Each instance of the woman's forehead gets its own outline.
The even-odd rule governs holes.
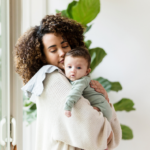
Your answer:
[[[67,40],[64,36],[58,35],[53,34],[55,33],[47,33],[49,34],[45,34],[43,37],[43,43],[48,42],[58,42],[67,41]]]
[[[63,40],[63,37],[60,35],[56,35],[53,33],[47,33],[49,34],[45,34],[43,37],[43,42],[46,41],[52,41]]]

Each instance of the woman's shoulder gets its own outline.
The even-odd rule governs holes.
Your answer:
[[[54,72],[58,72],[55,74],[59,74],[57,75],[62,74],[60,75],[65,76],[63,72],[57,67],[52,65],[46,65],[44,66],[30,79],[26,85],[21,88],[23,91],[24,93],[25,91],[26,96],[30,98],[33,93],[36,96],[40,96],[42,94],[44,87],[43,83],[46,78],[47,73],[48,74],[52,74]]]
[[[61,70],[61,69],[55,66],[51,65],[44,65],[44,66],[39,69],[39,71],[32,77],[37,76],[39,76],[47,73],[51,73],[55,71],[56,70],[60,73],[64,75],[64,74]]]

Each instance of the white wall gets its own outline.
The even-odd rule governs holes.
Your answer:
[[[134,136],[133,140],[121,141],[120,145],[115,150],[136,150],[149,149],[148,145],[150,141],[150,97],[150,58],[149,60],[150,52],[150,1],[146,0],[101,0],[101,12],[93,22],[93,26],[89,33],[86,35],[86,39],[91,39],[93,43],[92,43],[91,47],[96,47],[98,46],[104,48],[107,53],[107,55],[103,61],[95,70],[92,74],[93,78],[101,76],[107,78],[112,81],[120,81],[123,87],[123,90],[117,93],[115,92],[110,92],[109,95],[111,102],[116,102],[122,98],[126,97],[131,99],[134,101],[136,110],[129,113],[125,112],[117,112],[119,120],[123,124],[130,126],[133,130]],[[50,0],[49,6],[50,8],[50,13],[54,13],[56,9],[65,9],[67,5],[72,0]]]

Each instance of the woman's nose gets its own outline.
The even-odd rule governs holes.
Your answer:
[[[60,57],[64,57],[65,55],[65,53],[63,49],[60,49],[59,52]]]

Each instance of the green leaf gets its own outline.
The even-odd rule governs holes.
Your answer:
[[[31,124],[32,122],[36,120],[37,116],[37,109],[36,104],[30,101],[29,100],[26,96],[26,95],[23,94],[23,120],[27,122],[27,125]]]
[[[73,1],[70,3],[69,4],[66,11],[67,11],[68,17],[72,19],[73,18],[72,14],[72,10],[73,6],[74,6],[79,2],[75,1]]]
[[[65,17],[69,18],[68,14],[66,10],[62,10],[64,11],[61,11],[61,15]]]
[[[30,109],[32,110],[36,110],[37,109],[36,104],[33,104]]]
[[[55,9],[56,13],[60,13],[61,11],[56,9],[56,11]]]
[[[125,125],[121,125],[122,133],[122,139],[126,140],[133,139],[133,132],[132,131],[130,127],[129,129],[129,127]]]
[[[62,16],[69,18],[68,14],[66,10],[61,10],[63,11],[56,10],[56,13],[61,13],[61,17]]]
[[[106,79],[102,77],[97,77],[99,78],[93,79],[95,80],[102,84],[102,85],[108,93],[109,91],[113,90],[112,91],[116,91],[116,92],[122,89],[120,87],[121,85],[119,82],[112,82],[107,79]],[[115,88],[112,87],[117,83],[120,85],[120,86],[115,86]],[[115,89],[116,90],[114,90],[114,89]]]
[[[102,84],[102,85],[105,89],[108,93],[109,92],[111,88],[111,82],[106,79],[102,77],[98,77],[100,78],[93,79],[95,80]]]
[[[114,91],[118,92],[118,91],[122,90],[122,87],[120,83],[118,82],[111,82],[111,90]]]
[[[37,116],[37,110],[30,110],[30,109],[26,111],[24,109],[23,114],[23,120],[27,122],[28,124],[28,125],[32,123],[32,122],[36,120]]]
[[[95,18],[98,14],[100,11],[100,0],[79,0],[79,1],[76,5],[72,7],[72,13],[73,19],[85,26],[94,19],[95,19]]]
[[[89,41],[85,41],[85,45],[88,50],[92,42],[91,40],[87,40]]]
[[[32,102],[26,100],[24,103],[24,107],[28,107],[28,106],[32,105]]]
[[[87,33],[91,28],[92,26],[92,24],[88,26],[87,25],[83,34]]]
[[[103,59],[106,55],[106,53],[102,48],[96,47],[97,48],[89,49],[89,51],[91,58],[91,65],[90,66],[92,72],[97,66],[98,64],[99,66],[99,64]]]
[[[133,108],[134,104],[132,100],[125,98],[124,98],[119,101],[113,104],[116,111],[125,111],[129,112],[130,111],[135,110],[135,108]]]
[[[32,123],[32,122],[36,120],[37,116],[37,109],[36,104],[27,100],[24,102],[23,112],[23,116],[24,122],[25,120],[28,124],[28,125]]]

